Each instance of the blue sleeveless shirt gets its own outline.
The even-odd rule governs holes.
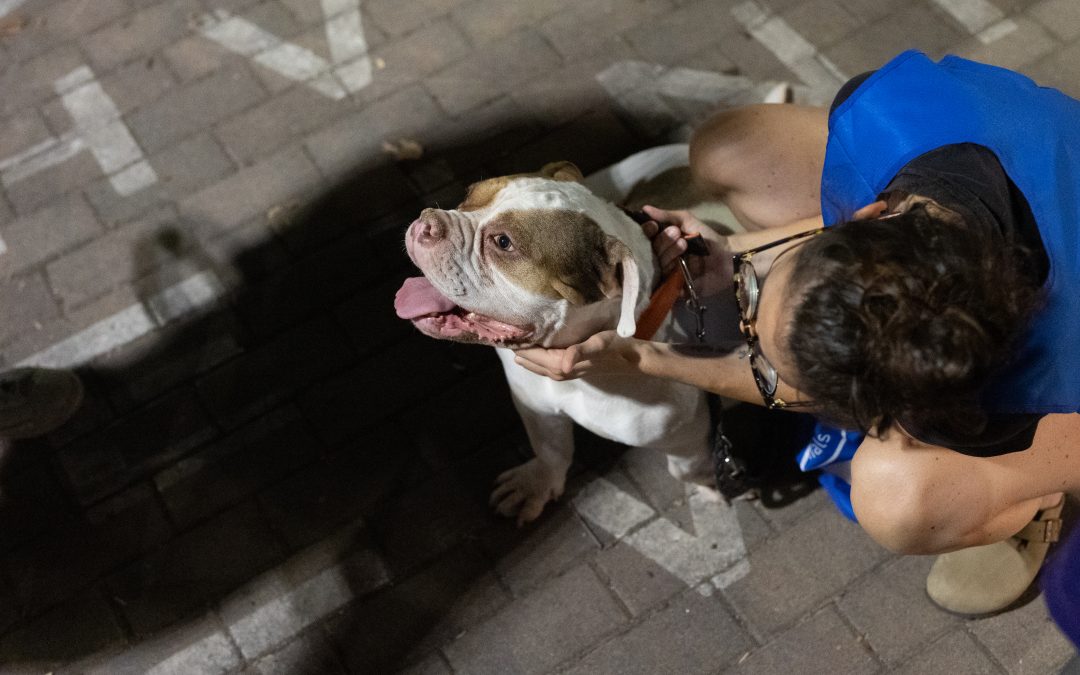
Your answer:
[[[927,152],[948,144],[975,143],[989,148],[1028,201],[1050,260],[1043,306],[1031,322],[1013,363],[996,378],[984,401],[991,412],[1055,413],[1080,411],[1080,103],[1053,89],[1043,88],[1019,73],[950,56],[935,63],[920,52],[910,51],[897,56],[862,83],[831,115],[820,201],[826,226],[849,220],[856,209],[872,202],[906,163]]]

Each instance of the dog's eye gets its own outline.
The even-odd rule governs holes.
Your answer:
[[[511,238],[507,234],[503,233],[502,234],[494,235],[493,238],[494,243],[502,250],[507,251],[513,251],[514,249]]]

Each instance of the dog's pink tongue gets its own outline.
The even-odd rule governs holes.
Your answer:
[[[397,291],[395,298],[395,309],[397,314],[400,318],[410,320],[430,314],[444,313],[452,310],[457,306],[444,296],[424,277],[413,277],[405,280],[401,288]]]

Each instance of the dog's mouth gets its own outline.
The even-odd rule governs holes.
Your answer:
[[[423,332],[432,337],[467,342],[479,342],[493,345],[508,346],[523,343],[532,335],[532,329],[513,325],[464,309],[447,298],[434,287],[426,277],[413,277],[406,279],[395,298],[395,310],[399,317],[411,321]]]

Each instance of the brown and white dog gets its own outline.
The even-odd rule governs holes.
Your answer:
[[[669,471],[677,478],[712,485],[708,448],[709,414],[703,393],[691,386],[643,376],[597,375],[561,382],[536,375],[515,364],[512,349],[529,346],[564,347],[616,326],[620,335],[629,337],[658,277],[650,243],[630,216],[581,185],[582,175],[573,164],[565,162],[546,165],[540,172],[489,179],[471,185],[465,201],[454,210],[425,209],[406,231],[407,253],[426,276],[406,280],[394,303],[399,316],[412,321],[423,333],[438,338],[495,346],[536,457],[498,477],[491,501],[500,514],[516,517],[519,525],[537,518],[546,503],[561,496],[573,453],[573,421],[603,437],[632,446],[652,448],[667,454]],[[682,339],[668,321],[654,339]]]

